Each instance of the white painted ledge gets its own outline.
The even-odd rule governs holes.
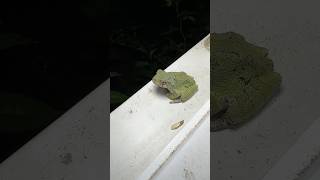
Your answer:
[[[110,168],[112,180],[133,179],[140,179],[138,180],[150,179],[159,169],[174,153],[182,142],[187,138],[189,133],[195,129],[195,125],[199,124],[209,111],[210,83],[210,53],[208,47],[209,35],[196,45],[167,68],[166,71],[183,71],[194,77],[200,90],[190,99],[186,103],[170,104],[169,99],[159,92],[157,87],[151,82],[147,83],[146,85],[110,114]],[[184,119],[184,125],[176,130],[171,130],[170,127],[173,123]],[[203,139],[207,138],[209,144],[209,134]],[[206,158],[209,160],[209,153]]]
[[[196,127],[200,124],[201,120],[208,119],[209,117],[210,108],[210,104],[209,100],[208,100],[193,117],[185,127],[181,129],[179,133],[175,136],[152,162],[144,171],[139,177],[138,180],[147,180],[153,178],[161,169],[161,168],[173,154],[177,150],[179,146],[183,145],[184,142],[190,140],[188,139],[192,134],[195,129],[196,131]],[[206,145],[211,143],[208,139],[203,139],[207,144],[205,144],[205,147],[209,147]],[[201,156],[205,155],[206,156],[209,154],[202,154]],[[205,158],[209,160],[209,157]],[[201,149],[198,146],[199,150]],[[208,136],[206,136],[209,137],[209,133]],[[199,170],[201,169],[196,169]]]
[[[187,141],[183,142],[173,155],[163,165],[163,167],[156,172],[153,179],[156,180],[167,180],[171,179],[178,180],[209,180],[210,178],[210,131],[210,113],[208,113],[201,121],[195,129],[191,132]]]

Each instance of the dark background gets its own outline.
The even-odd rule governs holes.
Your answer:
[[[111,111],[118,106],[150,80],[157,69],[167,67],[209,33],[209,0],[158,0],[150,1],[146,0],[138,1],[83,0],[73,1],[34,0],[22,2],[15,0],[5,2],[0,2],[0,105],[0,141],[2,142],[0,154],[0,163],[6,158],[99,85],[111,75]]]
[[[111,47],[109,56],[111,73],[111,111],[117,107],[152,79],[157,69],[163,69],[170,65],[178,58],[202,39],[209,34],[210,28],[210,0],[155,0],[153,1],[143,0],[141,1],[117,1],[112,4],[110,11],[111,25],[112,25],[110,37],[110,41]]]
[[[13,0],[5,2],[0,2],[0,95],[0,139],[1,143],[0,162],[7,157],[41,130],[80,100],[109,77],[109,67],[107,58],[109,30],[108,9],[107,2],[99,0],[83,1],[42,0],[20,1]]]

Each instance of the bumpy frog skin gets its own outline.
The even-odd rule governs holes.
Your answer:
[[[225,33],[215,33],[211,34],[210,50],[211,52],[211,59],[210,63],[211,67],[211,97],[210,101],[211,105],[211,131],[216,131],[228,128],[235,128],[249,120],[261,110],[266,103],[270,100],[275,92],[279,89],[281,82],[281,75],[273,71],[273,64],[272,60],[268,58],[268,50],[264,48],[256,46],[247,42],[241,35],[231,32]]]
[[[166,72],[160,69],[159,69],[156,74],[153,78],[152,80],[154,84],[162,88],[164,88],[168,90],[167,94],[166,94],[168,98],[172,100],[171,103],[177,103],[184,102],[191,98],[198,90],[198,87],[193,77],[192,77],[188,75],[184,72]]]

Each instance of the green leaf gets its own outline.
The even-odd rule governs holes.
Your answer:
[[[35,130],[43,127],[56,118],[57,118],[60,113],[41,101],[28,97],[19,94],[7,93],[0,92],[0,132],[11,133],[23,132]]]
[[[111,102],[109,103],[114,104],[120,104],[122,103],[129,98],[128,96],[118,91],[112,91],[111,89],[110,94],[110,100]]]
[[[193,24],[196,20],[195,17],[191,16],[185,16],[182,18],[185,22],[187,20],[193,22]]]
[[[6,33],[4,34],[0,34],[0,49],[5,49],[10,48],[15,46],[20,45],[31,43],[36,43],[36,41],[31,40],[31,39],[23,37],[21,35],[13,33]]]
[[[135,64],[136,67],[139,68],[143,68],[150,65],[149,64],[149,63],[145,61],[137,61]]]
[[[173,0],[165,0],[166,5],[167,7],[171,7],[173,3]]]

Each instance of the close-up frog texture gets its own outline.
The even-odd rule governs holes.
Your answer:
[[[210,62],[211,84],[211,94],[210,98],[211,114],[211,124],[210,131],[214,132],[225,129],[235,129],[246,122],[253,118],[270,100],[280,88],[281,82],[281,75],[274,71],[273,61],[268,56],[268,49],[254,45],[246,41],[245,37],[233,32],[227,32],[225,33],[211,33],[210,38],[210,50],[211,58]]]

